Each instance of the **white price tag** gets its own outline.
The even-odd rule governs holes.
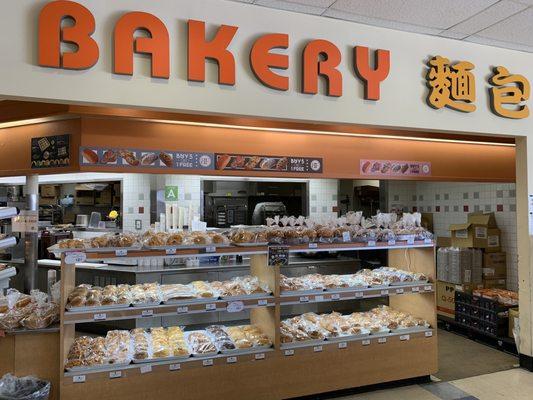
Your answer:
[[[362,341],[362,345],[365,346],[367,346],[371,344],[371,341],[367,339],[366,339]]]
[[[323,346],[319,345],[321,346],[314,346],[313,349],[314,352],[322,352],[323,350]]]
[[[152,371],[152,366],[150,365],[144,365],[140,367],[140,373],[142,374],[151,373]]]
[[[340,294],[332,294],[331,296],[331,300],[339,300],[340,298]]]
[[[143,310],[141,315],[143,318],[146,317],[152,317],[154,315],[154,311],[152,310]]]
[[[392,239],[391,239],[387,241],[389,247],[390,246],[395,246],[396,244],[396,240]]]
[[[207,303],[205,307],[206,311],[216,311],[217,309],[217,305],[212,303],[208,304]]]
[[[227,312],[232,313],[240,312],[244,310],[244,305],[243,301],[233,301],[228,303],[226,308]]]
[[[433,244],[433,243],[432,239],[430,239],[426,238],[425,240],[424,238],[424,243],[427,244]]]
[[[412,292],[418,292],[420,291],[420,287],[412,287]]]
[[[126,249],[118,249],[115,251],[115,255],[118,257],[123,257],[127,256],[128,252]]]
[[[177,249],[175,248],[167,248],[166,250],[166,254],[169,255],[175,255],[177,253]]]
[[[401,341],[409,341],[410,339],[410,335],[401,335],[400,338]]]
[[[231,357],[227,357],[227,362],[228,364],[237,363],[237,357],[233,356]]]
[[[259,353],[255,354],[255,360],[264,360],[265,358],[265,353]]]
[[[318,248],[318,244],[316,243],[309,243],[309,249],[316,249]]]
[[[107,319],[106,313],[98,313],[93,315],[93,320],[96,321],[103,321]]]
[[[213,365],[213,359],[206,359],[205,361],[204,359],[202,363],[204,367],[211,366]]]
[[[351,240],[351,236],[350,232],[347,231],[342,233],[343,242],[350,242]]]
[[[358,298],[362,298],[364,297],[364,293],[360,291],[356,292],[355,293],[355,297]]]
[[[380,296],[385,296],[389,295],[389,290],[381,290],[380,294],[382,295]]]
[[[404,293],[404,289],[402,288],[397,288],[396,291],[397,294],[402,294]]]
[[[68,264],[73,264],[85,262],[87,257],[85,253],[81,252],[67,252],[65,256],[65,263]]]
[[[367,246],[370,247],[375,247],[376,245],[376,241],[372,240],[371,240],[367,242]]]
[[[290,350],[285,350],[284,353],[285,356],[293,356],[294,354],[294,350],[292,349],[288,349]]]
[[[425,337],[431,337],[433,336],[433,332],[432,331],[428,331],[426,332],[425,333]]]
[[[113,371],[109,373],[109,377],[110,379],[114,379],[121,378],[122,376],[122,371]]]
[[[187,314],[189,311],[188,306],[179,306],[181,307],[177,307],[177,314]]]
[[[427,291],[432,291],[432,286],[424,286],[424,290]]]
[[[181,369],[181,364],[170,364],[169,367],[169,371],[177,371]]]
[[[309,302],[309,297],[307,296],[302,296],[299,298],[299,302],[301,303],[305,303]]]
[[[262,300],[258,300],[258,306],[267,306],[268,304],[268,300],[264,299],[260,299]]]
[[[205,252],[208,253],[216,253],[216,249],[217,250],[215,246],[208,246],[207,248],[206,246]]]
[[[340,349],[344,349],[347,348],[347,342],[341,342],[338,344],[338,348]]]
[[[415,240],[414,237],[409,237],[407,240],[407,245],[413,245],[415,244]]]
[[[75,375],[77,376],[73,376],[73,383],[84,383],[86,380],[86,376],[84,375]]]
[[[318,302],[324,301],[324,296],[322,295],[318,295],[316,296],[315,297],[315,301]]]
[[[387,338],[381,337],[383,338],[378,338],[378,342],[379,344],[383,344],[387,342]]]

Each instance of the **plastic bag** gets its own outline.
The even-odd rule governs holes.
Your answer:
[[[48,400],[51,387],[51,383],[34,377],[28,377],[18,378],[10,374],[5,374],[0,380],[0,399],[5,400]]]
[[[54,323],[59,317],[59,307],[56,303],[48,302],[48,294],[33,289],[31,292],[32,303],[36,305],[32,312],[20,321],[21,325],[28,329],[43,329]]]

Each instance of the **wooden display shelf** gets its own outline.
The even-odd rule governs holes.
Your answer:
[[[357,242],[335,243],[313,243],[290,246],[289,253],[312,252],[335,251],[353,251],[376,250],[389,250],[400,249],[423,248],[430,248],[434,247],[433,241],[414,241],[412,244],[407,241],[394,241],[394,244],[387,242]]]
[[[295,292],[282,292],[279,301],[280,305],[289,305],[324,302],[361,299],[384,297],[406,294],[421,293],[434,293],[434,285],[431,283],[417,283],[412,285],[392,286],[373,288],[354,288],[351,290],[341,289],[337,290],[333,289],[329,289],[326,291],[317,291],[312,293],[306,292],[301,293]]]
[[[270,307],[275,306],[275,300],[274,296],[263,296],[265,297],[242,298],[231,300],[223,300],[207,299],[201,302],[178,302],[170,304],[164,304],[152,306],[119,308],[99,310],[79,311],[68,311],[64,313],[63,324],[71,324],[132,319],[195,314],[201,313],[222,312],[237,312],[235,311],[228,311],[228,307],[236,307],[239,312],[241,305],[243,309],[250,309],[260,307]]]

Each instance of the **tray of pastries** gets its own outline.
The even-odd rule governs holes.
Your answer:
[[[130,306],[132,299],[129,285],[110,285],[103,288],[86,284],[82,284],[73,289],[68,296],[66,309],[71,312],[98,311],[103,311],[111,309],[126,308]]]
[[[229,238],[224,234],[216,231],[196,232],[160,232],[148,231],[142,235],[142,242],[145,248],[153,250],[180,249],[201,249],[207,247],[227,247],[231,245]]]

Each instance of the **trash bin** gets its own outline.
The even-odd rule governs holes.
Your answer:
[[[48,400],[51,386],[50,382],[45,381],[31,376],[27,377],[18,378],[10,374],[5,374],[0,380],[0,400]]]

